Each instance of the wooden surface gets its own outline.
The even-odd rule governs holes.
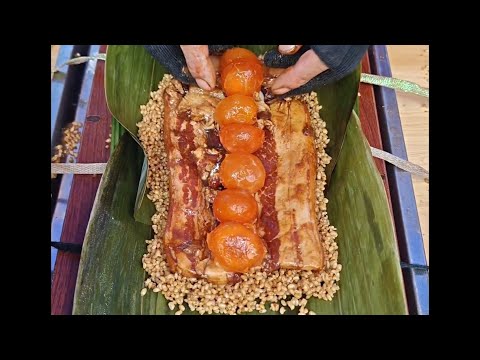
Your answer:
[[[362,129],[370,146],[374,147],[378,149],[383,149],[377,112],[373,85],[360,83],[359,89],[360,101],[359,99],[360,113],[359,115]],[[388,178],[386,174],[386,168],[384,160],[374,158],[374,160],[384,183],[390,208],[391,215],[393,214],[390,196],[390,191],[388,183]],[[370,64],[368,56],[365,56],[362,61],[362,73],[371,73],[370,68]]]
[[[94,79],[80,145],[78,159],[78,163],[102,163],[108,161],[110,150],[105,148],[105,141],[108,137],[111,130],[111,118],[106,105],[103,82],[105,61],[97,61]],[[61,237],[62,242],[82,244],[91,211],[101,177],[100,175],[75,175],[72,184]],[[53,279],[51,295],[51,314],[71,314],[80,255],[62,251],[58,251]],[[99,52],[105,52],[107,46],[102,46]]]
[[[400,91],[396,91],[402,126],[409,161],[419,165],[429,170],[429,100],[427,98],[405,93]],[[428,68],[429,60],[428,45],[389,45],[387,48],[393,77],[414,82],[424,87],[429,87],[429,73]],[[424,241],[427,262],[429,259],[429,185],[422,180],[416,177],[412,177],[421,228]]]

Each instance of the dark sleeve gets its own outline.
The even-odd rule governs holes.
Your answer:
[[[171,74],[177,79],[184,83],[193,83],[195,80],[185,71],[186,67],[186,62],[181,49],[179,45],[144,45],[147,51],[161,64],[165,67],[167,71]]]
[[[349,74],[357,67],[368,48],[368,45],[309,45],[319,57],[329,68],[332,72],[336,74],[337,78],[341,78]]]

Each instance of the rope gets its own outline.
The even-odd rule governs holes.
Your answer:
[[[409,93],[411,93],[429,98],[429,89],[422,87],[415,83],[409,81],[388,77],[386,77],[370,74],[363,73],[362,72],[360,82],[386,87],[403,91]]]
[[[404,263],[406,262],[400,262],[401,268],[408,268],[416,270],[426,271],[427,272],[429,271],[429,267],[428,265],[416,264]]]
[[[406,171],[412,174],[423,178],[426,183],[429,183],[429,173],[427,170],[420,166],[400,158],[382,150],[372,147],[371,146],[372,156],[381,159],[390,163],[401,169]]]
[[[429,183],[429,173],[427,170],[420,166],[400,158],[382,150],[372,147],[371,148],[372,156],[388,162],[405,171],[423,178],[425,182]],[[65,163],[51,163],[51,174],[103,174],[107,164],[105,163],[71,163],[73,164]]]
[[[101,60],[105,61],[106,59],[106,54],[104,53],[98,53],[97,55],[91,56],[83,56],[75,57],[69,60],[63,64],[57,67],[53,72],[54,73],[60,71],[61,68],[68,65],[77,65],[85,63],[91,60]]]
[[[51,173],[54,174],[103,174],[105,170],[107,163],[51,163]]]

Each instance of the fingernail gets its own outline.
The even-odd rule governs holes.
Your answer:
[[[288,54],[294,51],[296,46],[294,45],[279,45],[279,51],[284,54]]]
[[[204,80],[202,79],[196,79],[197,85],[201,88],[208,91],[212,90],[211,86]]]
[[[285,88],[282,88],[278,89],[272,89],[272,92],[277,95],[281,95],[288,92],[291,89]]]

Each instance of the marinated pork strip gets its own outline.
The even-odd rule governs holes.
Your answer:
[[[314,270],[322,269],[324,264],[324,251],[321,243],[317,226],[315,209],[316,157],[314,142],[310,126],[310,116],[307,108],[302,102],[295,100],[288,102],[282,101],[273,103],[270,107],[271,113],[271,120],[274,126],[273,135],[269,138],[269,131],[266,131],[266,140],[263,147],[257,154],[264,164],[267,174],[266,185],[261,194],[262,210],[260,221],[264,229],[265,234],[264,238],[268,246],[272,261],[271,268]]]
[[[170,171],[170,204],[164,240],[168,263],[171,271],[180,273],[190,277],[205,277],[209,282],[219,284],[233,283],[239,280],[239,275],[225,271],[210,258],[206,242],[207,233],[213,230],[215,222],[212,212],[209,207],[207,186],[209,172],[220,159],[219,154],[212,153],[212,149],[207,148],[207,130],[213,121],[213,113],[221,97],[215,92],[207,93],[200,89],[191,87],[189,92],[183,97],[178,88],[171,86],[165,91],[164,127],[165,141]]]
[[[197,160],[192,152],[195,150],[193,120],[189,119],[187,112],[178,113],[178,106],[182,98],[179,88],[173,85],[168,87],[165,92],[164,125],[165,142],[170,173],[170,203],[164,239],[165,251],[169,267],[172,272],[177,272],[189,277],[198,277],[202,275],[197,272],[197,265],[207,257],[208,252],[205,241],[207,233],[212,229],[214,220],[202,190],[202,180],[197,168]]]

